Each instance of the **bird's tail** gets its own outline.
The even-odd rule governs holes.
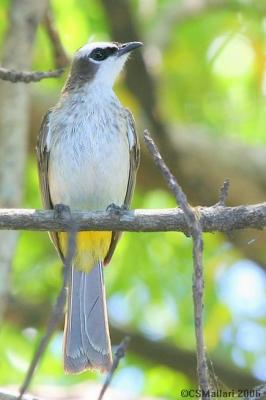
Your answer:
[[[102,263],[99,261],[89,273],[79,271],[72,267],[70,281],[68,287],[68,292],[67,311],[65,323],[64,340],[64,368],[66,373],[79,373],[87,369],[99,369],[102,371],[110,370],[112,363],[112,357],[107,315],[104,284],[103,279]]]

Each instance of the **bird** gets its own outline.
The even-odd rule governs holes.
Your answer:
[[[99,42],[87,43],[75,53],[67,80],[63,88],[57,104],[46,113],[42,121],[36,147],[41,195],[43,204],[46,209],[56,209],[57,205],[64,204],[72,210],[105,210],[111,205],[129,208],[133,194],[139,162],[139,143],[134,120],[130,111],[121,104],[113,89],[113,85],[123,68],[130,53],[141,46],[141,42],[134,41],[129,43],[107,42]],[[63,345],[63,359],[64,369],[67,374],[80,373],[88,369],[95,369],[103,372],[110,371],[112,364],[112,355],[107,312],[103,272],[103,266],[109,263],[121,234],[120,232],[94,231],[86,231],[76,233],[76,247],[67,284],[67,298]],[[63,263],[66,258],[69,234],[65,232],[49,232],[50,237]]]

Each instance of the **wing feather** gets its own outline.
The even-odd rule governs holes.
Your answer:
[[[37,141],[36,150],[38,163],[39,181],[41,193],[42,202],[45,209],[53,209],[53,205],[50,194],[48,178],[49,157],[50,151],[49,153],[48,138],[50,130],[50,124],[49,117],[52,111],[50,109],[45,115],[43,119]],[[58,234],[55,232],[49,232],[49,235],[52,241],[62,260],[63,260],[63,255],[60,249]]]
[[[131,112],[127,109],[125,109],[128,126],[127,135],[129,144],[130,160],[129,175],[127,188],[125,197],[124,202],[124,206],[127,207],[130,205],[134,190],[135,187],[137,171],[139,166],[140,158],[140,150],[138,137],[136,132],[136,128],[134,118]],[[108,264],[111,259],[120,236],[121,236],[121,232],[113,232],[110,246],[107,254],[104,261],[104,264]]]

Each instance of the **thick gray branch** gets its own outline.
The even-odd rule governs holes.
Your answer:
[[[90,212],[72,211],[72,216],[75,221],[78,230],[106,230],[154,232],[175,231],[183,232],[187,234],[189,230],[185,220],[184,213],[178,208],[171,209],[142,209],[126,211],[121,211],[117,214],[104,211]],[[217,206],[209,207],[196,207],[196,211],[199,216],[203,232],[228,232],[234,230],[249,228],[262,229],[266,226],[266,202],[261,204],[233,207],[221,207]],[[15,209],[0,209],[0,230],[6,229],[11,230],[56,231],[63,231],[71,229],[71,223],[68,218],[55,218],[53,210]]]

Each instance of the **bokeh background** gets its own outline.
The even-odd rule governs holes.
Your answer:
[[[138,0],[52,0],[52,8],[63,45],[70,56],[89,39],[126,41],[141,40],[145,47],[132,56],[116,87],[120,100],[134,112],[140,138],[144,129],[149,128],[164,156],[193,205],[211,205],[218,201],[219,188],[226,177],[230,179],[229,205],[249,204],[265,201],[266,185],[266,1]],[[132,335],[131,345],[110,386],[124,393],[124,399],[158,398],[163,399],[179,399],[181,388],[196,388],[195,342],[193,321],[191,240],[180,233],[125,233],[105,273],[112,341],[115,346],[128,332]],[[247,231],[204,235],[205,304],[204,315],[204,329],[208,358],[213,380],[222,388],[247,388],[266,380],[266,234],[262,231]],[[16,386],[21,383],[35,348],[45,328],[49,314],[60,287],[61,265],[46,233],[20,232],[7,276],[0,276],[5,288],[5,308],[0,316],[0,386]],[[26,164],[21,183],[24,197],[16,207],[41,208],[34,146],[43,113],[56,103],[67,73],[63,77],[31,84]],[[103,382],[102,374],[89,372],[76,376],[65,376],[62,367],[62,325],[53,337],[34,378],[33,389],[41,387],[43,396],[47,387],[68,392],[75,384]],[[133,208],[158,208],[175,207],[175,203],[142,145],[142,156]],[[51,44],[44,27],[39,25],[34,48],[32,70],[46,70],[55,68]],[[13,1],[0,0],[0,42],[3,49],[9,21],[8,10]],[[1,232],[2,243],[9,233]],[[0,207],[8,206],[1,197]],[[4,263],[5,254],[0,254],[0,262]]]

